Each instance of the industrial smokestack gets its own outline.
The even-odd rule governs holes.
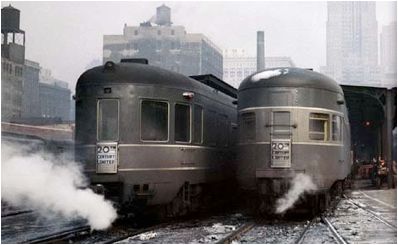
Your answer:
[[[257,71],[259,71],[265,69],[265,55],[264,38],[264,32],[262,31],[257,31]]]

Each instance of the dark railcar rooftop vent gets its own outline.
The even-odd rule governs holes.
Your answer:
[[[236,89],[230,85],[213,75],[211,74],[207,74],[203,75],[190,76],[191,79],[192,78],[208,86],[224,93],[234,98],[237,98],[237,89]]]
[[[111,61],[107,61],[104,65],[104,71],[114,71],[115,69],[115,63]]]
[[[125,59],[121,59],[121,63],[135,63],[144,64],[148,64],[148,59],[142,58],[129,58]]]

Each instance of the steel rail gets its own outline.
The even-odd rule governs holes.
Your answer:
[[[15,211],[7,213],[3,215],[2,213],[1,218],[5,218],[18,215],[28,213],[34,212],[31,210],[23,210],[21,211]]]
[[[340,244],[347,244],[347,243],[344,238],[340,235],[332,224],[327,218],[322,215],[321,218],[323,222],[327,225],[329,229],[332,233],[335,240]]]
[[[218,241],[217,244],[229,244],[233,242],[235,240],[239,238],[253,228],[254,228],[255,224],[254,222],[250,222],[241,226],[236,230],[224,238]]]
[[[295,242],[295,244],[302,244],[304,240],[306,234],[310,227],[314,222],[316,218],[313,218],[307,225],[301,233],[299,237]]]
[[[28,243],[30,244],[47,243],[53,243],[61,241],[73,235],[81,235],[78,233],[86,232],[90,232],[91,229],[90,226],[79,226],[81,227],[76,227],[72,229],[63,231],[49,235],[39,237],[20,242],[26,244]]]

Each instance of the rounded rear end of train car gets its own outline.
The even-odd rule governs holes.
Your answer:
[[[89,70],[81,75],[76,86],[76,160],[84,164],[84,170],[92,185],[93,189],[118,204],[121,212],[142,212],[147,206],[158,207],[168,216],[185,212],[196,206],[204,187],[208,183],[220,182],[233,177],[229,158],[220,157],[220,153],[228,157],[231,145],[228,128],[230,124],[236,124],[236,108],[232,105],[233,98],[222,93],[214,93],[212,88],[180,74],[131,60],[122,61],[121,63],[108,62],[103,65]],[[215,117],[223,119],[225,131],[212,128],[211,134],[219,135],[223,145],[209,142],[209,124],[213,127],[216,123],[210,123],[210,119],[217,122]]]
[[[242,191],[260,198],[260,207],[268,212],[275,212],[277,199],[283,197],[295,184],[297,189],[305,191],[314,191],[325,194],[332,188],[339,188],[342,183],[349,173],[351,164],[350,139],[350,132],[347,112],[341,87],[333,80],[319,73],[304,69],[296,68],[275,68],[262,71],[247,77],[241,84],[238,91],[238,109],[239,141],[237,178]],[[309,179],[311,183],[306,190],[304,183],[294,183],[293,180],[302,181],[298,176]],[[315,205],[320,206],[319,200]]]

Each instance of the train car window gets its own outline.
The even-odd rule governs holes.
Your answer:
[[[242,142],[255,141],[256,131],[256,120],[255,113],[253,112],[245,112],[247,113],[242,113],[240,117],[240,138]]]
[[[193,134],[193,142],[196,143],[201,144],[203,141],[203,109],[202,107],[198,105],[194,105],[194,115]]]
[[[223,146],[227,146],[228,144],[228,131],[229,129],[228,118],[227,116],[222,114],[218,114],[217,121],[217,145]]]
[[[190,112],[190,106],[188,105],[180,104],[176,104],[175,107],[175,141],[184,142],[189,142],[190,140],[190,127],[191,123]]]
[[[342,117],[335,115],[333,115],[332,118],[332,140],[335,141],[341,141],[342,139]]]
[[[169,110],[168,103],[164,102],[154,101],[142,101],[141,108],[141,139],[151,141],[168,141],[168,120]]]
[[[214,146],[216,145],[217,135],[217,125],[216,112],[211,110],[210,109],[208,114],[206,114],[206,140],[209,145]]]
[[[98,105],[97,128],[97,139],[100,141],[114,141],[118,140],[119,136],[119,122],[118,124],[119,117],[119,101],[116,99],[103,99],[98,101]]]
[[[329,139],[329,135],[330,123],[329,114],[317,113],[310,113],[309,124],[309,137],[311,140],[328,141]]]

